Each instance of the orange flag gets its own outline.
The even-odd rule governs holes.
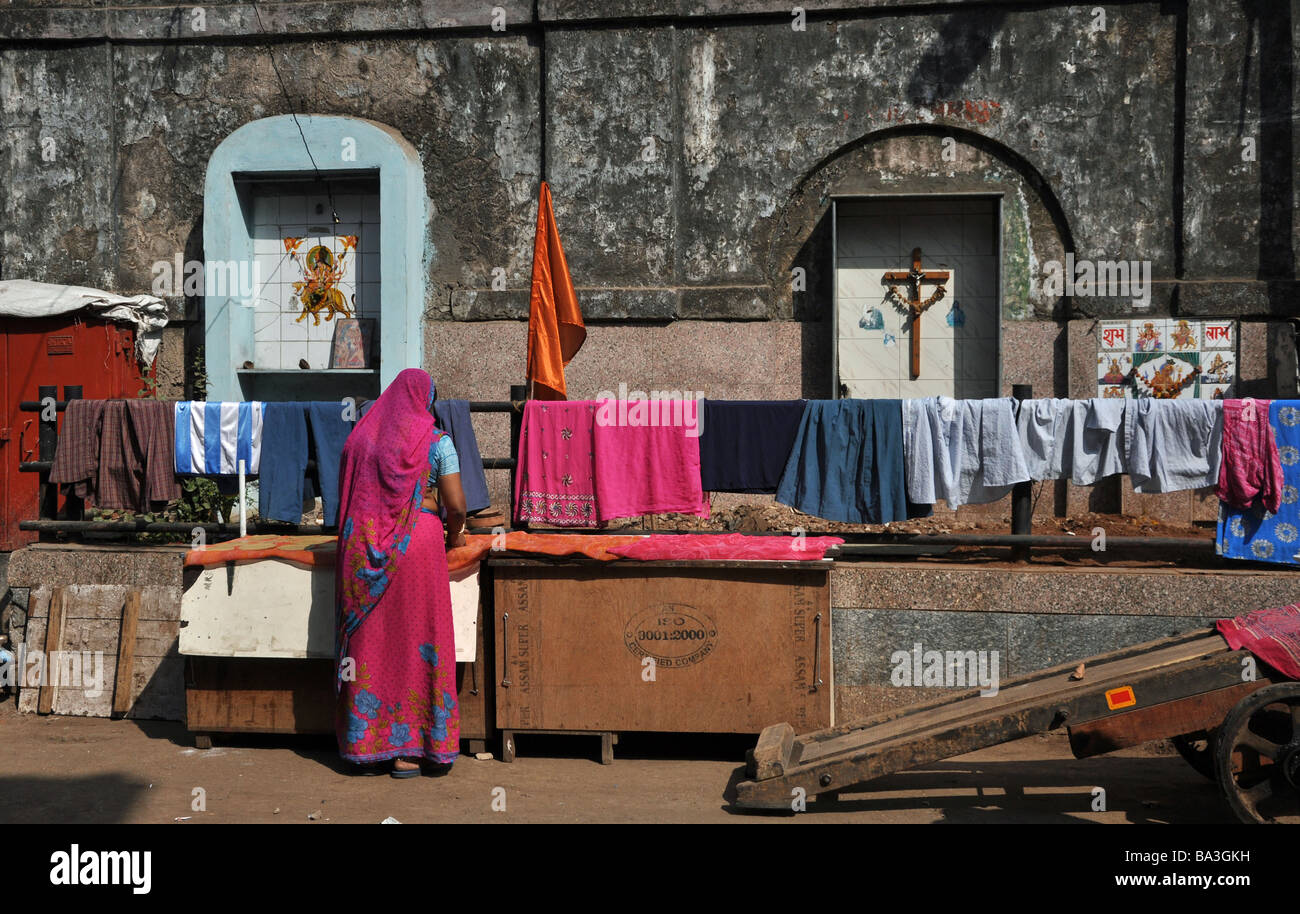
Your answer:
[[[531,288],[527,364],[527,378],[532,388],[531,397],[538,399],[567,399],[564,368],[580,349],[586,337],[585,326],[569,272],[553,214],[551,193],[547,183],[542,181],[539,198]]]

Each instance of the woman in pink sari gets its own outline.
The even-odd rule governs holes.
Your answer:
[[[340,528],[336,584],[338,649],[336,731],[342,758],[364,766],[363,773],[378,773],[377,763],[392,759],[392,777],[415,777],[421,773],[421,762],[429,763],[433,774],[446,774],[459,751],[459,721],[455,681],[455,654],[446,548],[463,544],[464,502],[455,450],[449,437],[437,428],[430,410],[434,387],[426,371],[403,370],[352,430],[342,452],[340,472]],[[447,517],[445,529],[434,496],[435,487]]]

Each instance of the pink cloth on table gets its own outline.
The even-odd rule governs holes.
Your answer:
[[[1257,610],[1246,615],[1218,621],[1215,626],[1233,650],[1246,649],[1269,666],[1291,679],[1300,679],[1300,603],[1283,607]]]
[[[670,535],[651,535],[631,544],[611,547],[606,551],[623,558],[642,560],[755,560],[810,561],[823,559],[827,548],[844,543],[842,538],[831,536],[801,538],[792,536],[749,536],[733,533],[716,535],[700,534]]]
[[[596,507],[601,521],[653,513],[681,513],[709,517],[709,504],[701,482],[699,435],[687,433],[695,430],[682,425],[629,425],[596,421],[594,429]],[[658,401],[659,414],[668,418],[697,415],[698,401]],[[604,408],[612,416],[622,409],[620,404]],[[597,415],[602,411],[598,402]]]
[[[596,491],[594,479],[593,432],[596,403],[592,401],[530,401],[525,404],[518,451],[519,459],[516,476],[514,521],[519,522],[571,527],[598,527],[600,522],[596,510]]]
[[[1280,507],[1283,481],[1279,452],[1269,419],[1271,400],[1224,400],[1224,421],[1221,465],[1216,493],[1220,500],[1236,508],[1250,509],[1257,497],[1268,511],[1276,514]]]

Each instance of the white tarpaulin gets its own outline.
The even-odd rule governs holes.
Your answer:
[[[0,317],[46,318],[83,310],[88,310],[102,319],[132,324],[136,330],[135,353],[142,367],[146,369],[153,364],[161,339],[161,330],[167,323],[166,307],[162,299],[148,295],[124,296],[92,288],[19,280],[0,281]]]

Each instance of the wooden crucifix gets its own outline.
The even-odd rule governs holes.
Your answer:
[[[889,292],[908,309],[911,319],[911,347],[910,370],[912,379],[916,379],[920,373],[920,322],[922,313],[946,295],[944,284],[950,279],[950,271],[927,271],[922,269],[922,253],[920,247],[913,249],[911,270],[907,272],[889,271],[883,275],[886,282],[908,282],[908,290],[905,297],[896,286],[891,285]],[[932,295],[922,301],[921,288],[924,282],[939,284]]]

